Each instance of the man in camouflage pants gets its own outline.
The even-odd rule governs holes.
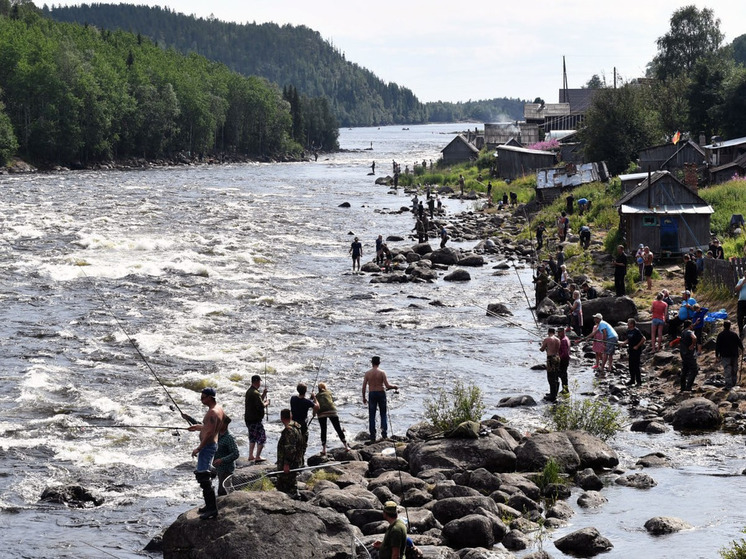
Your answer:
[[[289,495],[294,498],[298,498],[297,479],[297,473],[289,470],[301,467],[303,460],[304,440],[300,425],[291,419],[291,411],[288,409],[282,409],[280,416],[284,428],[279,439],[277,449],[277,469],[285,472],[278,475],[276,489]]]

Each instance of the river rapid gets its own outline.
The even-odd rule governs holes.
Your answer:
[[[469,283],[369,284],[370,276],[352,274],[348,250],[354,234],[364,243],[363,263],[372,258],[377,235],[407,235],[414,225],[411,214],[397,213],[411,199],[374,184],[369,165],[376,160],[376,177],[391,172],[392,159],[411,169],[416,162],[436,160],[455,132],[475,124],[341,129],[341,152],[303,163],[181,167],[138,171],[89,171],[0,177],[0,267],[0,345],[3,365],[0,377],[0,524],[3,536],[0,558],[147,557],[141,548],[185,510],[200,504],[201,494],[192,474],[196,433],[134,426],[185,426],[157,375],[182,411],[201,418],[200,387],[216,386],[219,401],[235,420],[231,427],[245,460],[249,446],[243,420],[243,397],[253,373],[266,378],[271,398],[267,456],[271,461],[281,425],[278,418],[299,381],[325,381],[334,394],[349,439],[367,430],[367,414],[359,390],[371,356],[379,354],[390,381],[400,386],[399,395],[390,393],[391,434],[403,436],[408,426],[423,419],[423,401],[460,379],[483,388],[488,417],[499,413],[525,432],[544,426],[544,405],[516,411],[495,407],[502,397],[527,393],[539,400],[546,390],[544,372],[529,369],[544,359],[538,348],[542,332],[535,327],[521,285],[530,286],[531,270],[521,265],[499,276],[491,265],[472,270]],[[612,443],[626,469],[647,452],[663,451],[675,466],[647,471],[659,484],[647,492],[613,485],[602,490],[610,502],[587,512],[576,506],[577,488],[569,501],[578,512],[552,539],[586,526],[596,526],[616,547],[605,557],[713,557],[745,527],[744,438],[715,433],[693,437],[670,433],[657,436],[622,432]],[[106,499],[99,508],[72,509],[38,500],[45,487],[78,483]],[[648,535],[642,527],[648,517],[678,515],[696,528],[660,539]],[[590,364],[574,359],[569,372],[581,391],[592,388]],[[486,316],[485,307],[499,301],[513,308],[515,324]],[[475,209],[473,201],[444,200],[448,214]],[[318,431],[313,424],[309,453],[320,450]],[[546,539],[543,546],[555,557],[564,556]],[[130,339],[137,344],[152,372],[134,350]],[[332,430],[329,445],[339,444]]]

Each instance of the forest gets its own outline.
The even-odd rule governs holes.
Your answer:
[[[184,53],[195,53],[219,62],[244,75],[260,76],[283,87],[292,86],[302,95],[326,98],[341,126],[370,126],[435,122],[515,120],[522,118],[524,101],[519,99],[497,99],[459,103],[445,102],[421,103],[411,90],[393,83],[385,83],[371,72],[345,59],[344,53],[322,38],[318,32],[303,26],[247,23],[241,24],[184,15],[168,8],[94,3],[79,6],[44,8],[44,12],[57,21],[87,23],[96,27],[129,31],[149,37],[164,48],[172,48]]]
[[[95,162],[132,157],[154,158],[191,158],[212,155],[261,158],[278,157],[298,158],[303,150],[337,150],[338,124],[325,97],[313,98],[280,88],[263,77],[243,76],[221,64],[195,54],[186,55],[159,47],[155,42],[140,35],[76,24],[59,23],[45,17],[29,0],[0,0],[0,163],[17,154],[40,166],[87,166]]]

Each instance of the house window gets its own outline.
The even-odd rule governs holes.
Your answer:
[[[647,227],[652,226],[658,226],[659,224],[657,216],[643,216],[642,221],[642,225]]]

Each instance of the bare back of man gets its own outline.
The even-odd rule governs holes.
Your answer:
[[[558,356],[560,349],[560,340],[552,334],[543,340],[542,345],[540,349],[542,351],[546,351],[548,357],[553,356]]]
[[[209,444],[214,444],[218,442],[220,428],[224,420],[225,415],[221,406],[216,404],[215,406],[208,410],[203,419],[202,423],[202,427],[200,431],[200,442],[202,446]]]

